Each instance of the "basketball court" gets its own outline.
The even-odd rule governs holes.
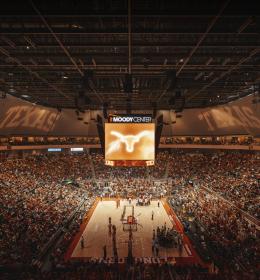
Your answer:
[[[152,250],[152,246],[153,230],[156,230],[159,225],[160,228],[166,225],[166,228],[171,228],[173,227],[178,230],[174,221],[166,212],[163,201],[151,201],[151,204],[147,206],[136,206],[136,200],[132,200],[130,204],[128,200],[120,200],[120,204],[118,208],[116,200],[104,200],[98,202],[88,222],[82,232],[77,238],[77,243],[74,239],[74,248],[71,248],[70,260],[95,258],[103,258],[103,246],[106,246],[107,252],[107,258],[114,258],[113,251],[112,234],[109,233],[109,217],[111,217],[111,224],[116,226],[116,245],[118,254],[118,258],[124,258],[128,256],[128,247],[129,233],[122,221],[122,216],[123,212],[125,219],[133,214],[133,212],[137,223],[136,228],[132,232],[132,253],[134,258],[150,258],[155,256]],[[176,257],[191,257],[192,254],[188,244],[184,241],[183,249],[181,253],[175,248],[159,248],[159,258],[169,259]],[[82,235],[84,239],[84,248],[82,248],[81,239]],[[152,220],[152,211],[154,215]]]

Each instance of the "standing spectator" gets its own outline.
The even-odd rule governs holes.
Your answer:
[[[103,247],[103,258],[106,259],[107,257],[107,248],[105,244]]]
[[[84,238],[85,237],[81,236],[81,249],[84,249],[85,245],[84,242]]]

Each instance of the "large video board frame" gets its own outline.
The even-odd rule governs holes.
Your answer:
[[[117,165],[121,165],[119,162],[124,163],[123,165],[150,165],[154,162],[155,156],[155,125],[152,121],[152,117],[149,115],[114,115],[108,117],[108,123],[105,123],[105,159],[107,164],[113,166]],[[117,163],[113,162],[117,160]]]

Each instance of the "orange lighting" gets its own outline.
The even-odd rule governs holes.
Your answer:
[[[155,127],[154,123],[144,123],[140,124],[126,123],[121,124],[115,123],[105,123],[105,158],[107,161],[118,160],[154,161],[155,157]]]

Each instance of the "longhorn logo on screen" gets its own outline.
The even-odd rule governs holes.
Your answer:
[[[128,153],[132,153],[134,151],[134,147],[136,143],[137,143],[144,137],[148,137],[152,139],[153,139],[154,135],[152,131],[145,130],[135,135],[124,135],[116,131],[111,131],[110,134],[117,137],[118,139],[114,141],[112,141],[109,145],[109,147],[106,154],[108,155],[111,153],[119,150],[121,144],[125,144],[126,150]]]

